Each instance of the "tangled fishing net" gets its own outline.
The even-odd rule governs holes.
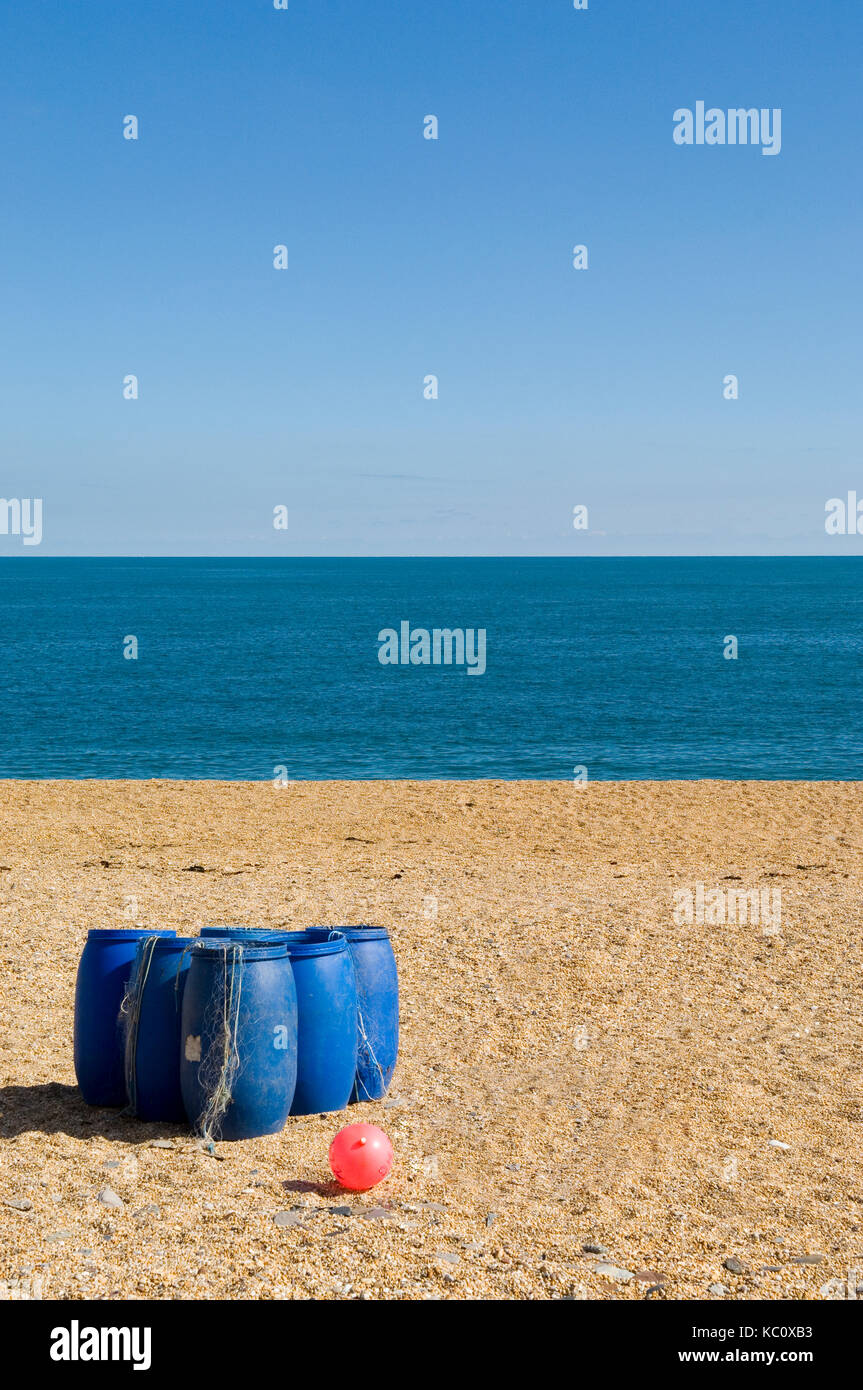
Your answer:
[[[125,1083],[128,1102],[125,1113],[137,1115],[137,1049],[142,999],[158,937],[153,936],[143,939],[135,956],[135,960],[120,1008],[119,1021],[125,1038],[124,1059]]]
[[[138,1115],[137,1053],[141,1011],[146,987],[156,947],[163,938],[157,935],[141,939],[120,1009],[118,1021],[124,1037],[124,1069],[127,1103],[124,1113]],[[187,946],[179,956],[174,981],[175,1010],[179,1013],[181,1004],[180,990],[183,968],[191,947]]]
[[[362,1011],[358,1004],[357,1011],[358,1041],[358,1058],[353,1097],[357,1101],[373,1100],[386,1093],[387,1083],[384,1071],[376,1056],[372,1042],[366,1029]],[[371,1071],[377,1070],[380,1081],[380,1089],[377,1096],[372,1093],[361,1078],[361,1072],[367,1073]]]
[[[218,945],[219,967],[213,971],[213,987],[203,1019],[202,1040],[210,1038],[209,1045],[199,1064],[198,1081],[205,1098],[204,1108],[197,1121],[196,1132],[210,1148],[220,1136],[224,1117],[233,1098],[233,1092],[241,1062],[238,1044],[238,1024],[244,972],[244,946],[240,943],[226,942]]]

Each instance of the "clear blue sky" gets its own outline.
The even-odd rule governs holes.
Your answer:
[[[27,554],[400,554],[857,553],[863,538],[825,536],[824,501],[863,484],[859,73],[863,12],[857,0],[592,0],[582,13],[568,0],[292,0],[286,13],[264,0],[73,2],[7,6],[0,24],[3,213],[0,496],[44,498],[44,543]],[[782,151],[773,158],[752,147],[677,147],[672,138],[674,110],[707,106],[782,108]],[[573,504],[589,506],[590,531],[571,530]],[[571,268],[573,244],[588,244],[589,271]],[[274,505],[290,507],[289,531],[272,530]],[[723,400],[723,377],[739,376],[740,400]],[[122,139],[124,115],[140,119],[138,142]],[[275,244],[289,246],[289,270],[272,269]],[[139,376],[140,399],[123,400],[125,374]],[[425,374],[439,376],[440,399],[423,400]],[[439,117],[439,141],[422,139],[425,115]],[[0,535],[0,553],[21,553],[20,540]]]

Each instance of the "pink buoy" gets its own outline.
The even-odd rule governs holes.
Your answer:
[[[345,1127],[336,1134],[329,1148],[329,1161],[331,1170],[342,1186],[351,1191],[364,1191],[373,1187],[389,1174],[393,1163],[393,1149],[388,1136],[378,1127],[365,1123],[357,1123]]]

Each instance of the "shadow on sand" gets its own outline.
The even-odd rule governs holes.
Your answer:
[[[78,1138],[89,1138],[95,1135],[111,1140],[129,1143],[140,1143],[159,1138],[192,1138],[188,1131],[173,1123],[155,1123],[141,1121],[119,1110],[89,1107],[85,1104],[77,1087],[52,1083],[31,1086],[11,1085],[0,1087],[0,1138],[9,1139],[26,1133],[63,1134]]]
[[[30,1086],[11,1085],[0,1088],[0,1139],[10,1139],[28,1133],[61,1134],[84,1139],[98,1136],[107,1140],[131,1144],[143,1144],[157,1139],[185,1141],[188,1145],[196,1142],[191,1131],[174,1123],[158,1123],[141,1121],[119,1110],[90,1107],[83,1100],[77,1087],[52,1083]],[[289,1178],[281,1184],[288,1193],[315,1193],[326,1198],[345,1198],[350,1195],[334,1180],[315,1181]],[[212,1158],[223,1159],[228,1156],[231,1144],[218,1144],[221,1152],[210,1150]]]

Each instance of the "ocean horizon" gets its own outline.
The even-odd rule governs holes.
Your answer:
[[[0,558],[2,652],[0,777],[11,778],[295,780],[410,779],[665,780],[670,779],[859,780],[863,766],[860,665],[863,658],[863,570],[857,557],[417,558],[62,558],[25,556]]]

